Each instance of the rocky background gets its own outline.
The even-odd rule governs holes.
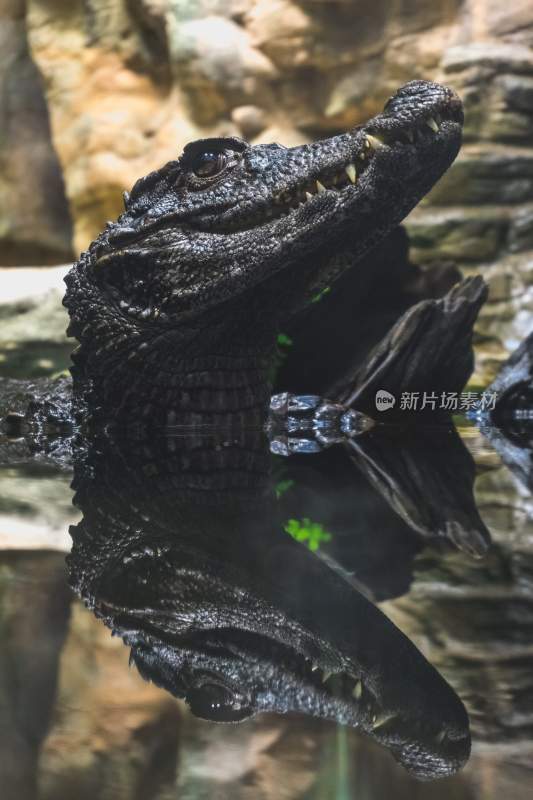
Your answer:
[[[0,0],[0,266],[67,264],[121,208],[121,193],[140,176],[177,155],[188,139],[216,134],[237,134],[254,142],[275,140],[290,145],[343,130],[375,113],[398,85],[419,76],[449,82],[464,98],[467,113],[466,142],[454,168],[407,221],[415,260],[427,266],[444,259],[454,259],[467,273],[482,272],[491,283],[491,297],[479,325],[479,379],[488,379],[501,358],[530,330],[533,301],[533,10],[530,0],[503,3],[493,0],[243,0]],[[15,374],[19,360],[10,351],[25,343],[21,356],[34,375],[53,371],[63,353],[55,324],[48,340],[41,299],[33,289],[14,303],[0,303],[3,373]],[[37,339],[56,349],[42,366],[27,356],[29,344]],[[57,309],[60,290],[52,288],[44,302]],[[2,288],[15,278],[12,272],[0,275]],[[32,287],[31,276],[23,275],[18,283]]]

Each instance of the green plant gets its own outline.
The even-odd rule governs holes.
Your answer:
[[[322,543],[331,541],[332,535],[319,523],[313,522],[306,517],[301,520],[289,519],[283,529],[297,541],[305,543],[310,550],[314,552],[317,551]]]

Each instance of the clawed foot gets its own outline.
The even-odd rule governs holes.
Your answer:
[[[267,425],[271,453],[286,456],[297,453],[311,453],[318,452],[334,444],[342,443],[369,430],[375,424],[371,418],[360,412],[316,395],[296,395],[285,392],[272,396]]]

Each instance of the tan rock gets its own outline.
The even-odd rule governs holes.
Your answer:
[[[296,59],[300,66],[309,56],[309,46],[314,44],[312,33],[313,29],[312,19],[303,8],[287,0],[261,0],[253,4],[246,16],[246,26],[250,33],[253,42],[271,57],[278,64],[282,67],[294,65]]]
[[[376,72],[383,74],[383,68],[380,58],[365,61],[357,68],[344,75],[340,81],[334,86],[328,98],[324,113],[326,117],[335,118],[335,122],[339,127],[348,128],[362,123],[380,110],[389,93],[386,86],[377,89],[376,83]]]
[[[257,135],[267,127],[268,119],[265,110],[253,105],[247,105],[245,106],[238,106],[234,108],[231,114],[232,120],[242,133],[245,138],[252,138]]]
[[[490,0],[487,4],[487,30],[494,37],[502,37],[509,41],[518,42],[531,46],[533,42],[533,31],[532,10],[530,0],[513,0],[512,4],[505,5],[497,0]]]
[[[480,41],[451,47],[443,53],[441,64],[442,68],[451,73],[463,70],[473,66],[484,66],[495,72],[514,72],[528,74],[533,74],[533,53],[529,47],[503,43],[496,41]]]
[[[446,174],[437,184],[429,195],[429,199],[436,204],[457,204],[474,205],[515,203],[525,203],[533,200],[533,149],[506,145],[485,144],[464,145],[457,160]]]
[[[113,797],[128,799],[143,781],[168,784],[172,779],[177,753],[181,716],[177,703],[168,695],[140,678],[136,670],[128,668],[128,649],[83,607],[79,601],[73,605],[69,635],[61,655],[57,704],[53,725],[44,743],[40,760],[40,785],[43,797],[67,799],[72,796],[68,786],[96,786],[103,782],[106,787],[113,786]],[[165,753],[162,766],[157,765],[157,753]],[[112,797],[104,791],[102,797]]]
[[[415,261],[436,261],[440,258],[452,259],[461,263],[468,262],[483,262],[497,256],[503,244],[506,228],[506,220],[497,209],[484,209],[456,207],[439,209],[429,206],[424,206],[411,215],[406,222],[412,245],[412,255]]]
[[[533,329],[533,251],[530,250],[513,255],[506,255],[484,270],[490,285],[495,287],[489,297],[489,301],[481,312],[478,327],[482,333],[500,341],[508,351],[512,351]]]
[[[211,124],[220,116],[227,113],[231,105],[249,102],[256,98],[262,83],[276,77],[276,68],[264,54],[253,46],[251,36],[233,21],[220,16],[210,16],[183,22],[170,16],[168,28],[170,56],[179,75],[180,83],[188,97],[193,118],[200,124]]]
[[[71,547],[71,540],[67,528],[79,520],[80,514],[72,505],[71,476],[68,472],[63,475],[51,470],[49,476],[45,473],[36,480],[30,479],[26,470],[16,467],[4,468],[0,472],[0,482],[2,501],[2,508],[0,512],[0,551],[13,550],[53,550],[68,552]]]
[[[55,263],[71,256],[71,225],[59,163],[51,140],[47,107],[44,98],[42,79],[28,51],[24,14],[24,3],[20,0],[2,0],[0,6],[0,265],[17,265],[27,263]]]
[[[278,124],[273,124],[262,132],[253,140],[253,144],[276,142],[287,147],[297,146],[309,141],[303,132],[291,127],[278,121]]]
[[[518,252],[533,249],[533,205],[523,205],[517,212],[512,215],[510,222],[510,227],[508,241],[510,252]]]
[[[148,76],[136,73],[125,66],[117,53],[92,47],[85,48],[82,33],[70,29],[55,31],[30,13],[29,22],[33,53],[41,68],[48,76],[48,90],[58,97],[51,109],[51,119],[55,142],[64,171],[67,195],[75,224],[74,239],[76,250],[83,250],[102,228],[106,220],[115,218],[122,211],[122,191],[130,188],[137,178],[175,157],[187,141],[198,136],[198,131],[188,119],[177,91],[158,88]]]

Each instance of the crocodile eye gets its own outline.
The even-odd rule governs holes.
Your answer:
[[[192,170],[197,177],[212,177],[218,174],[225,166],[227,161],[226,157],[223,153],[211,152],[203,152],[196,156],[192,165]]]
[[[241,703],[231,690],[219,685],[206,683],[199,687],[192,688],[188,691],[185,699],[194,715],[200,718],[217,722],[233,722],[242,720],[251,715],[252,710]]]

